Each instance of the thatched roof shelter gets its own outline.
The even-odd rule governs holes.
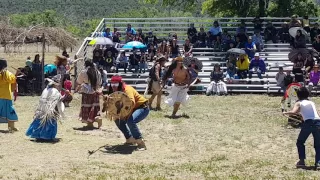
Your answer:
[[[40,24],[29,28],[17,28],[10,25],[4,22],[0,22],[0,44],[4,46],[11,44],[17,45],[18,44],[27,44],[31,43],[42,42],[42,38],[43,34],[45,35],[45,39],[47,44],[53,45],[61,49],[73,48],[76,47],[77,43],[77,39],[72,36],[72,35],[61,28],[53,27],[45,27]]]

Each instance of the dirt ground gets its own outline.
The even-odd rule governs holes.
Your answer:
[[[247,95],[216,97],[192,96],[187,107],[182,107],[180,113],[185,113],[190,116],[174,120],[164,117],[171,114],[172,109],[162,103],[163,111],[159,112],[152,111],[146,119],[139,124],[147,145],[147,151],[134,151],[134,147],[123,147],[124,138],[114,123],[104,118],[103,130],[84,131],[74,129],[84,126],[78,119],[80,96],[75,93],[75,98],[66,112],[67,117],[59,127],[57,137],[61,140],[56,143],[38,143],[25,136],[25,132],[33,119],[34,111],[38,102],[39,97],[19,97],[15,104],[20,121],[15,125],[21,130],[13,134],[6,133],[7,124],[0,124],[0,179],[118,179],[239,179],[319,179],[320,173],[312,170],[299,170],[294,168],[298,157],[295,143],[299,130],[285,128],[286,120],[281,116],[280,107],[280,97],[269,97],[265,95]],[[307,142],[307,165],[314,165],[314,158],[313,140],[311,136]],[[9,58],[13,64],[22,64],[25,58],[16,56]],[[95,150],[101,146],[107,146],[88,158],[88,151]],[[319,104],[320,98],[311,98]]]

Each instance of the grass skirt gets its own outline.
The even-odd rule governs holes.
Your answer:
[[[57,132],[57,121],[54,119],[50,120],[52,121],[47,121],[42,127],[40,124],[40,119],[35,119],[31,124],[29,128],[26,133],[26,135],[31,137],[32,138],[38,139],[51,140],[55,139]]]

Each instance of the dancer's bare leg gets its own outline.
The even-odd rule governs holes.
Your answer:
[[[16,128],[15,127],[15,122],[13,121],[8,121],[8,130],[12,132],[17,131],[19,130]]]
[[[157,96],[157,107],[156,105],[157,110],[161,110],[161,101],[162,91],[161,89]]]
[[[158,94],[153,93],[149,100],[149,107],[152,108],[152,104],[154,99],[157,95]]]
[[[177,117],[176,114],[179,109],[181,103],[176,102],[174,105],[173,114],[172,112],[172,117]]]

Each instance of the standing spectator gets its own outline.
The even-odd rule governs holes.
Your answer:
[[[252,38],[252,40],[256,47],[257,51],[257,52],[261,52],[263,50],[264,44],[262,37],[260,33],[260,31],[256,31]]]
[[[250,62],[248,56],[243,54],[242,53],[239,57],[239,58],[236,63],[237,69],[238,67],[237,74],[239,78],[239,79],[243,79],[247,78],[248,71]]]
[[[183,52],[185,57],[192,57],[192,53],[193,49],[192,44],[191,44],[189,39],[187,39],[186,38],[185,43],[183,46]]]
[[[306,48],[306,37],[304,34],[303,35],[301,30],[297,30],[297,34],[294,41],[294,48]]]
[[[219,64],[215,64],[213,71],[211,72],[210,77],[211,82],[207,88],[206,93],[207,96],[210,96],[212,94],[221,95],[221,93],[226,94],[227,94],[227,89],[226,85],[223,81],[224,77],[223,71],[221,69]]]
[[[252,59],[254,56],[256,49],[257,49],[255,44],[252,40],[252,38],[253,37],[249,36],[248,40],[245,44],[245,50],[249,58]]]
[[[32,63],[31,58],[32,57],[28,56],[26,62],[26,66],[30,67],[31,70],[32,68]]]
[[[113,38],[112,39],[112,34],[110,30],[110,28],[106,28],[105,32],[103,33],[103,37],[104,37],[108,38],[112,40]]]
[[[36,54],[34,60],[32,64],[32,75],[34,78],[33,86],[34,86],[33,88],[36,94],[41,94],[42,92],[42,74],[41,76],[42,68],[42,64],[40,60],[40,55],[38,54]]]
[[[204,48],[206,47],[207,33],[205,32],[203,26],[202,28],[201,26],[200,31],[198,34],[198,47],[200,48]]]
[[[284,93],[286,90],[285,82],[284,82],[286,75],[283,70],[283,67],[279,67],[279,69],[278,73],[277,73],[275,78],[277,82],[277,86],[279,86],[281,88],[278,92],[282,91]]]
[[[129,57],[129,63],[130,63],[129,67],[129,71],[133,73],[132,68],[136,69],[134,71],[134,73],[137,73],[139,69],[139,62],[141,57],[137,54],[137,50],[135,47],[133,50],[133,55],[132,53]]]
[[[123,68],[125,73],[127,73],[128,61],[128,59],[125,54],[125,51],[124,51],[123,52],[122,51],[118,57],[117,56],[116,64],[117,62],[116,67],[116,73],[118,73],[119,68]]]
[[[171,56],[169,57],[174,58],[175,58],[179,56],[180,55],[179,46],[177,43],[177,41],[178,40],[174,39],[172,40],[171,49],[170,53],[171,51]]]
[[[147,54],[144,53],[146,52],[141,52],[141,57],[139,63],[139,73],[143,73],[141,72],[145,73],[146,72],[147,64]]]
[[[162,55],[165,56],[166,59],[168,59],[169,51],[169,49],[167,45],[167,41],[165,40],[163,40],[161,44],[158,48],[158,53],[157,51],[158,55]]]
[[[253,73],[257,73],[258,77],[260,79],[262,86],[264,83],[265,82],[261,79],[263,79],[262,74],[265,74],[266,68],[266,66],[263,60],[259,57],[259,53],[257,53],[254,55],[254,59],[251,60],[249,68],[249,84],[251,84],[252,75]]]
[[[272,41],[274,43],[278,42],[277,41],[277,30],[273,25],[271,21],[269,21],[266,26],[265,30],[264,31],[265,42]]]
[[[193,44],[197,42],[197,31],[195,27],[194,28],[194,23],[191,23],[190,26],[187,31],[188,38],[192,41],[190,42],[193,43]]]
[[[309,78],[308,88],[310,92],[311,92],[314,86],[318,86],[320,78],[320,74],[319,67],[320,66],[316,65],[312,68],[314,69],[308,74]]]
[[[94,63],[98,66],[99,66],[99,62],[103,60],[103,52],[101,48],[100,49],[100,45],[96,45],[94,50],[93,51],[93,63]]]

